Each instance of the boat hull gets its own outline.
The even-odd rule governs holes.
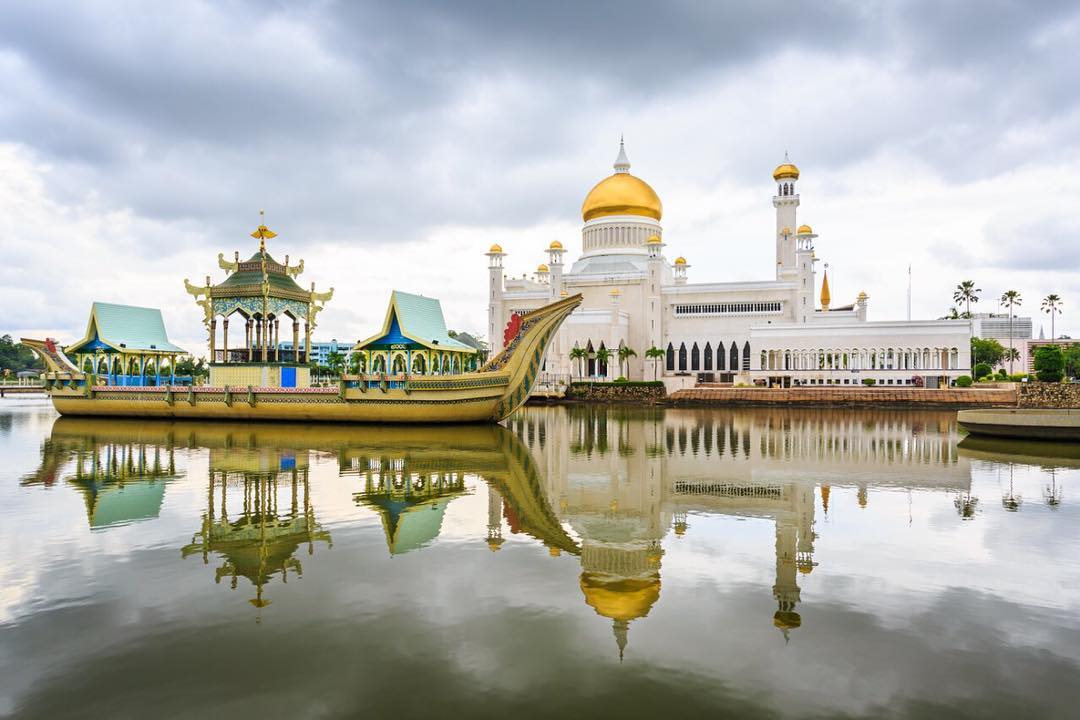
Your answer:
[[[1080,442],[1080,410],[1056,409],[979,409],[959,411],[957,419],[959,424],[971,434],[994,437]]]

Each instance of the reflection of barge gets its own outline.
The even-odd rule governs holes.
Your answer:
[[[145,376],[146,354],[157,352],[155,343],[136,349],[126,343],[104,337],[92,319],[88,335],[94,356],[76,366],[53,341],[22,340],[40,354],[49,368],[45,375],[46,390],[62,415],[258,420],[414,423],[497,422],[524,403],[535,382],[547,344],[564,319],[581,303],[581,295],[571,296],[512,319],[504,334],[505,348],[475,372],[452,372],[464,366],[450,348],[432,350],[430,337],[410,338],[418,344],[400,373],[387,375],[386,368],[397,369],[395,350],[387,349],[386,356],[396,362],[378,366],[373,355],[366,374],[344,374],[335,387],[307,387],[310,338],[316,314],[333,294],[302,290],[293,280],[304,267],[278,263],[267,253],[264,240],[275,235],[263,225],[252,235],[260,240],[260,250],[247,261],[226,262],[219,256],[219,265],[230,274],[226,281],[197,287],[185,282],[188,292],[200,299],[210,340],[210,386],[198,386],[151,383]],[[228,318],[238,313],[245,322],[242,349],[228,348]],[[282,350],[277,336],[282,321],[293,321],[293,350]],[[115,368],[124,373],[137,366],[136,382],[115,382]],[[216,348],[217,317],[223,318],[222,348]],[[304,321],[305,351],[299,350],[300,319]],[[451,370],[446,374],[409,373],[419,367],[431,372]],[[155,366],[155,380],[162,379],[161,357]],[[403,341],[408,342],[411,335],[402,327]]]

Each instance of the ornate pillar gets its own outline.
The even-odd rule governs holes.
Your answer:
[[[311,347],[311,329],[310,322],[305,322],[304,360],[305,364],[310,364],[311,359],[310,355]]]
[[[293,363],[299,363],[299,321],[294,319],[293,324],[292,346],[293,348]]]
[[[261,362],[267,362],[269,358],[268,350],[270,337],[271,325],[268,317],[264,316],[261,322],[262,327],[261,358]]]
[[[216,317],[211,319],[209,330],[209,345],[210,363],[214,363],[216,360],[216,349],[215,345],[216,337],[216,328],[217,324]]]
[[[279,347],[280,343],[280,319],[275,317],[274,324],[274,356],[275,362],[280,361],[280,351]]]
[[[256,338],[255,346],[261,349],[263,344],[263,321],[261,318],[255,322],[255,332]]]
[[[222,322],[223,328],[223,338],[222,342],[223,356],[223,362],[227,363],[229,359],[228,356],[228,335],[229,321],[228,317],[224,317]]]

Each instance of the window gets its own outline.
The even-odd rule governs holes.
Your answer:
[[[674,371],[675,367],[675,359],[673,346],[670,342],[667,347],[666,354],[666,369],[669,371]]]
[[[732,342],[730,353],[730,370],[734,372],[739,369],[739,354],[736,342]]]
[[[677,304],[674,308],[675,316],[700,315],[734,315],[757,314],[781,314],[783,305],[782,301],[761,301],[757,302],[698,303],[692,304]]]
[[[703,368],[705,371],[709,371],[713,370],[713,354],[711,344],[707,342],[704,349],[703,362]]]
[[[691,352],[691,370],[696,371],[700,370],[700,362],[699,349],[697,343],[695,342],[692,347]]]
[[[744,346],[743,350],[742,363],[742,370],[750,370],[750,346],[747,340]]]
[[[687,352],[686,348],[685,343],[681,343],[679,350],[679,371],[686,371],[687,367]]]
[[[716,354],[716,369],[722,371],[726,370],[726,356],[723,342],[722,341],[718,343]]]

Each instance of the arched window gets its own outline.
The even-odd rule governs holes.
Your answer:
[[[675,367],[675,356],[673,347],[670,342],[667,347],[666,354],[666,369],[669,371],[674,371]]]
[[[713,368],[713,353],[711,345],[708,341],[704,349],[703,364],[703,369],[710,372]]]
[[[598,360],[597,365],[597,375],[603,377],[607,377],[607,370],[608,366],[606,361]],[[600,350],[605,350],[605,345],[603,341],[601,341]]]
[[[738,371],[739,367],[739,355],[737,343],[733,341],[730,350],[729,367],[732,372]]]
[[[716,353],[716,369],[719,371],[725,371],[727,365],[726,360],[725,347],[722,341],[718,343]]]
[[[744,345],[742,359],[742,370],[750,370],[750,346],[748,340]]]
[[[687,367],[687,351],[685,343],[681,343],[679,350],[679,371],[686,371]]]
[[[691,358],[691,370],[696,371],[700,370],[700,355],[698,346],[696,342],[692,344],[690,360]]]

